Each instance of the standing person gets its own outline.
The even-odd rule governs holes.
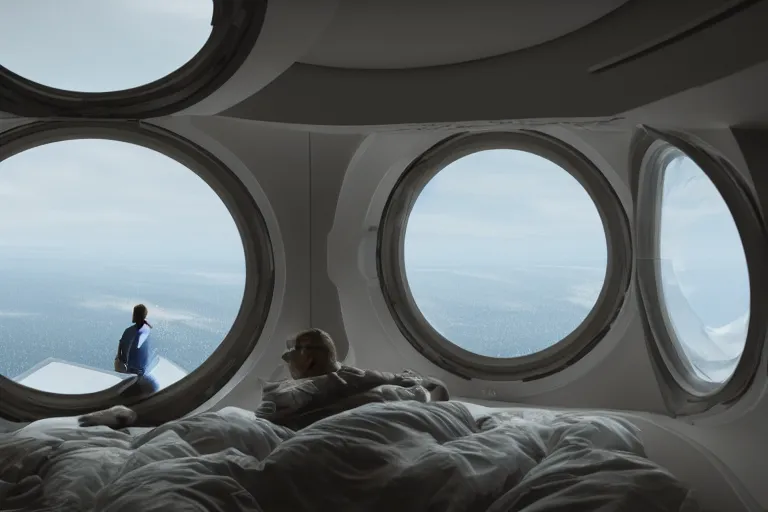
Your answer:
[[[131,394],[135,391],[139,391],[143,394],[153,393],[159,390],[159,385],[151,374],[151,365],[154,361],[154,354],[151,341],[151,324],[147,321],[148,311],[147,307],[141,303],[133,308],[132,325],[125,330],[119,342],[118,351],[115,361],[115,368],[124,373],[130,373],[139,376],[136,389],[130,388]]]

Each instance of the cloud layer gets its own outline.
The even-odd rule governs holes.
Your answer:
[[[33,312],[19,311],[0,310],[0,318],[25,318],[35,316],[39,315]]]
[[[111,310],[124,312],[130,314],[133,308],[136,304],[146,304],[150,312],[150,321],[160,323],[166,322],[171,323],[180,323],[193,328],[206,330],[212,332],[219,332],[221,322],[211,318],[189,311],[178,309],[169,309],[160,307],[140,298],[136,297],[103,296],[97,298],[89,299],[81,302],[80,306],[86,308],[96,310]],[[125,318],[129,318],[129,314]]]

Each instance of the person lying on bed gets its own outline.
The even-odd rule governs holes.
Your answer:
[[[408,400],[417,400],[423,402],[449,400],[449,394],[446,385],[438,379],[422,376],[408,370],[398,374],[364,369],[343,365],[338,362],[335,344],[330,335],[321,329],[311,328],[298,333],[286,341],[287,349],[282,356],[287,365],[293,380],[289,380],[265,384],[262,391],[262,403],[256,411],[256,415],[292,429],[300,429],[325,417],[369,403]]]
[[[282,358],[288,366],[292,378],[284,381],[265,383],[262,390],[262,400],[255,412],[256,416],[295,430],[303,428],[323,418],[369,403],[408,400],[415,400],[423,402],[449,400],[447,386],[438,379],[422,376],[410,370],[398,374],[373,370],[367,370],[344,365],[338,362],[335,344],[329,334],[320,329],[312,328],[297,333],[286,342],[287,348]],[[106,425],[115,428],[122,428],[136,424],[138,419],[135,412],[123,406],[116,407],[79,417],[80,426]]]

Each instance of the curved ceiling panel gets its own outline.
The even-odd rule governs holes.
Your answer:
[[[589,2],[576,2],[572,0],[475,0],[469,10],[467,0],[438,0],[415,2],[411,0],[342,0],[333,21],[319,41],[300,61],[310,64],[341,68],[360,69],[401,69],[453,64],[501,55],[552,40],[574,31],[602,17],[623,4],[628,0],[593,0]]]
[[[590,71],[596,66],[647,47],[650,43],[664,41],[724,10],[722,0],[704,0],[682,3],[663,0],[645,0],[627,3],[606,18],[558,39],[525,50],[460,64],[412,69],[364,70],[335,68],[297,63],[253,96],[225,111],[223,115],[267,122],[334,127],[353,127],[414,126],[432,123],[455,127],[479,121],[577,119],[614,116],[667,96],[707,84],[768,60],[768,34],[763,27],[768,11],[768,2],[758,2],[728,17],[722,17],[658,50],[646,53],[600,72]]]
[[[321,2],[310,2],[303,0],[268,1],[266,14],[259,38],[246,60],[230,79],[207,97],[179,113],[186,115],[215,115],[252,95],[279,76],[313,45],[332,21],[337,8],[338,0],[325,0]]]

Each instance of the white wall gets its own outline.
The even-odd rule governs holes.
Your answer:
[[[266,331],[253,356],[250,371],[215,407],[232,404],[251,408],[258,399],[258,378],[274,378],[284,340],[291,332],[314,324],[326,329],[339,340],[341,354],[348,354],[347,343],[351,344],[355,365],[398,371],[407,367],[443,378],[456,396],[531,405],[609,409],[639,412],[632,418],[641,426],[649,455],[675,472],[682,479],[699,488],[709,502],[724,510],[748,510],[768,506],[768,493],[761,484],[760,468],[766,458],[755,456],[766,448],[759,437],[768,423],[768,401],[745,416],[740,412],[695,420],[696,424],[647,413],[664,413],[663,401],[648,356],[634,296],[627,300],[612,332],[589,354],[567,370],[535,382],[511,383],[458,379],[422,358],[398,331],[383,301],[375,272],[375,230],[383,205],[396,179],[411,160],[450,132],[391,133],[371,135],[315,134],[221,118],[195,118],[177,131],[203,142],[209,136],[233,154],[258,181],[267,196],[286,255],[285,294],[273,307],[274,326]],[[614,129],[599,131],[550,126],[547,131],[582,150],[609,177],[626,207],[632,208],[628,187],[627,153],[630,131]],[[730,132],[711,131],[698,134],[737,162],[744,161]]]

